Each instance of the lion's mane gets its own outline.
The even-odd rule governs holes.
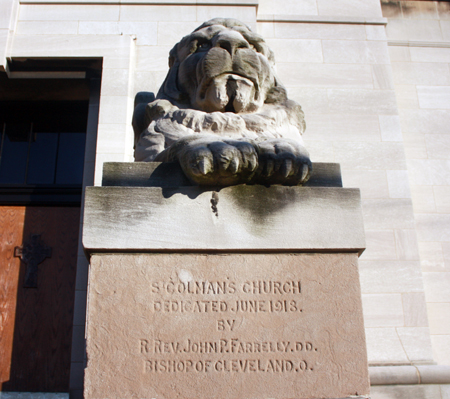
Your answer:
[[[133,125],[136,134],[135,151],[135,161],[152,161],[156,159],[157,155],[183,136],[198,134],[211,134],[234,138],[245,138],[257,141],[274,138],[288,138],[302,142],[301,135],[305,128],[304,115],[299,105],[295,102],[287,99],[285,88],[281,85],[273,69],[274,63],[273,53],[260,35],[253,32],[244,24],[236,20],[217,18],[206,22],[176,44],[170,52],[168,74],[158,93],[156,100],[146,105],[141,104],[136,107]],[[192,107],[190,95],[180,88],[180,65],[190,54],[193,39],[193,35],[205,28],[213,27],[217,25],[239,32],[263,61],[269,65],[270,71],[270,85],[265,89],[263,105],[255,112],[247,113],[223,112],[206,112]]]

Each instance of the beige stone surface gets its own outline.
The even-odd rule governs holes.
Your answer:
[[[403,316],[402,299],[400,294],[372,294],[368,295],[363,295],[362,300],[364,312],[364,318],[366,328],[373,327],[394,327],[403,326],[404,322]]]
[[[0,29],[0,69],[4,69],[6,65],[7,60],[6,59],[6,55],[8,39],[8,35],[9,33],[8,29]]]
[[[383,25],[366,25],[365,27],[367,40],[385,41],[387,40],[385,26]]]
[[[324,55],[324,61],[328,63],[360,64],[384,64],[389,63],[389,59],[387,47],[384,42],[379,42],[348,40],[323,40],[322,43]]]
[[[261,14],[288,14],[311,15],[317,15],[317,9],[316,0],[305,0],[300,2],[296,0],[285,0],[282,2],[275,0],[259,0],[259,4],[258,11]]]
[[[308,135],[317,140],[338,141],[345,142],[358,140],[365,141],[380,141],[380,130],[378,118],[373,115],[364,115],[340,113],[320,114],[311,114],[308,115]],[[365,133],[364,137],[361,137],[361,130],[364,129]]]
[[[14,1],[12,0],[5,0],[1,2],[0,3],[0,29],[9,29],[10,27],[11,22],[11,18],[13,11],[13,7]]]
[[[365,228],[372,229],[388,228],[397,229],[410,229],[414,228],[414,220],[412,214],[412,210],[411,201],[408,199],[363,199],[363,212]]]
[[[402,328],[397,328],[397,332],[410,362],[420,364],[422,363],[429,364],[433,362],[432,349],[430,339],[430,332],[428,327],[406,327]]]
[[[446,63],[442,63],[422,62],[418,63],[404,62],[396,62],[392,64],[395,84],[403,84],[432,85],[449,85],[450,81],[450,72]]]
[[[343,170],[343,183],[345,187],[358,187],[361,191],[361,198],[387,198],[389,195],[386,171],[382,170]]]
[[[448,134],[425,134],[425,140],[427,149],[428,157],[431,159],[450,159],[450,138]],[[448,190],[448,187],[439,188],[439,189]],[[438,212],[446,213],[445,209]],[[438,189],[438,187],[435,188]]]
[[[448,288],[450,285],[450,273],[446,272],[424,272],[423,275],[424,283],[427,294],[427,301],[430,302],[442,302],[440,303],[450,302],[450,291]]]
[[[403,20],[391,19],[386,28],[387,33],[389,40],[400,40],[423,41],[427,41],[436,42],[443,41],[443,36],[440,27],[439,21],[435,20]]]
[[[334,0],[317,0],[319,15],[329,15],[340,16],[338,15],[348,16],[381,17],[381,10],[380,3],[376,0],[342,0],[338,1]]]
[[[449,109],[420,109],[416,85],[421,85],[421,106],[448,106],[445,90],[450,84],[448,41],[450,37],[450,3],[416,1],[412,2],[382,1],[392,7],[388,27],[388,43],[382,43],[388,48],[395,75],[389,63],[368,65],[385,59],[385,49],[378,43],[384,40],[385,26],[367,24],[366,18],[380,16],[380,0],[259,0],[259,7],[240,7],[223,0],[220,6],[209,0],[199,9],[194,2],[166,0],[160,2],[124,1],[74,2],[23,0],[20,7],[21,14],[8,56],[17,57],[102,56],[104,69],[102,95],[126,96],[121,69],[129,69],[135,90],[157,91],[166,74],[168,51],[177,40],[202,22],[198,17],[226,15],[247,19],[253,25],[257,11],[259,32],[268,39],[304,41],[297,47],[308,51],[303,59],[300,53],[290,54],[278,68],[279,78],[286,84],[290,97],[301,103],[306,115],[307,128],[304,139],[313,161],[342,162],[344,187],[360,187],[364,198],[381,200],[365,202],[368,248],[362,258],[372,262],[363,269],[366,293],[402,295],[406,327],[424,327],[425,313],[417,261],[405,262],[401,259],[416,259],[415,243],[407,233],[415,229],[409,202],[388,198],[405,196],[405,182],[398,178],[405,171],[404,152],[411,162],[409,170],[414,212],[427,215],[419,217],[419,228],[431,241],[419,241],[422,271],[447,273],[450,269],[450,241],[441,241],[448,236],[448,217],[442,224],[440,213],[448,214],[449,154],[448,141]],[[100,182],[102,161],[125,160],[131,145],[127,140],[125,124],[129,124],[128,112],[115,113],[114,99],[106,98],[98,138],[96,183]],[[409,360],[397,351],[398,333],[377,336],[381,344],[371,351],[372,360],[395,362]],[[436,360],[448,360],[448,335],[434,339]],[[378,93],[392,89],[393,76],[396,82],[395,94],[401,117],[401,132],[396,111],[391,112],[386,107],[392,96]],[[332,64],[321,64],[313,61],[320,54],[306,43],[325,41],[326,62],[337,62]],[[8,0],[0,3],[0,27],[9,27]],[[90,174],[94,173],[95,139],[85,169]],[[74,376],[81,377],[83,366],[78,357],[72,368]],[[0,30],[0,49],[4,52],[8,30]],[[438,286],[448,290],[448,285],[430,278],[432,291]],[[130,35],[136,35],[137,61],[133,56]],[[79,287],[86,286],[86,270],[80,266],[83,273],[77,281]],[[378,41],[375,47],[380,50],[366,54],[356,49],[373,50],[373,46],[366,41]],[[333,89],[354,89],[337,96]],[[349,57],[336,51],[337,47],[349,50]],[[347,23],[352,13],[360,23]],[[393,142],[394,146],[379,145],[380,134],[383,142]],[[315,20],[304,15],[313,16],[320,13],[324,18]],[[443,93],[440,100],[432,96],[432,92]],[[261,18],[261,14],[272,14],[270,19]],[[443,47],[435,47],[440,40],[444,40]],[[84,323],[84,318],[77,316],[77,323]],[[350,60],[365,64],[346,64]],[[72,386],[82,387],[78,379]],[[435,318],[433,332],[439,327]],[[436,7],[437,12],[422,7]],[[411,47],[396,45],[401,41]],[[406,24],[399,18],[408,18]]]
[[[398,62],[411,61],[410,48],[408,47],[398,46],[400,47],[394,46],[390,46],[388,49],[390,57],[391,62]]]
[[[419,261],[359,261],[360,267],[361,284],[363,293],[387,293],[410,292],[423,292],[423,284]]]
[[[431,185],[444,186],[450,184],[450,160],[428,160],[416,159],[407,161],[408,166],[409,176],[412,184],[421,185]]]
[[[405,154],[407,157],[407,159],[422,159],[427,158],[427,151],[425,145],[425,135],[419,132],[409,133],[403,133],[404,139]],[[416,186],[412,185],[410,190],[414,191]],[[416,206],[416,204],[413,205]]]
[[[119,5],[92,5],[72,4],[68,5],[58,4],[27,4],[25,5],[21,5],[19,15],[19,20],[26,21],[59,21],[63,20],[70,21],[76,20],[99,21],[117,21],[119,18]]]
[[[446,47],[443,48],[439,47],[430,47],[432,48],[424,47],[411,47],[409,50],[411,59],[408,61],[419,62],[424,62],[425,59],[427,62],[446,63],[450,62],[450,48]]]
[[[407,170],[387,170],[387,176],[389,191],[389,198],[411,198],[411,194],[410,192],[408,178],[408,174]]]
[[[333,64],[307,64],[298,63],[293,69],[291,63],[284,63],[282,59],[277,62],[277,71],[283,78],[283,83],[289,87],[310,87],[319,88],[323,87],[334,88],[339,87],[372,88],[373,84],[372,71],[370,65],[357,64],[353,65]]]
[[[424,272],[440,272],[447,271],[445,265],[443,250],[441,242],[419,242],[419,249],[421,261],[421,267]]]
[[[376,327],[378,328],[366,328],[367,347],[368,357],[370,360],[370,364],[405,364],[409,363],[408,359],[396,330],[394,327],[384,328]]]
[[[426,304],[424,296],[424,293],[402,293],[402,298],[404,313],[404,321],[406,327],[424,327],[428,326],[428,321]]]
[[[191,5],[187,6],[163,5],[149,5],[142,7],[135,5],[123,5],[120,9],[120,21],[146,21],[144,22],[152,21],[159,22],[174,21],[178,21],[182,20],[187,21],[196,21],[196,7]]]
[[[330,112],[340,113],[343,112],[361,114],[380,114],[397,115],[397,106],[394,92],[386,90],[362,90],[352,89],[354,90],[345,89],[341,90],[337,89],[329,90]]]
[[[360,260],[388,260],[397,258],[396,245],[394,237],[392,230],[366,230],[365,234],[366,236],[366,249],[362,255]]]
[[[425,109],[450,109],[450,86],[417,86],[417,91],[419,103],[420,108]]]
[[[274,25],[274,29],[275,37],[283,38],[304,39],[315,39],[354,40],[365,40],[366,36],[364,26],[360,25],[334,24],[323,24],[317,23],[313,24],[309,23],[305,24],[293,23],[280,23]]]
[[[450,241],[450,214],[416,214],[416,225],[417,233],[419,241]],[[448,292],[449,297],[450,299],[450,292]]]
[[[402,109],[419,109],[416,87],[414,85],[396,84],[395,89],[398,107]]]
[[[341,164],[342,169],[377,170],[398,170],[405,169],[404,149],[401,143],[393,142],[334,142],[333,145],[335,152],[335,161]]]
[[[431,340],[433,349],[433,353],[435,361],[439,364],[446,365],[450,365],[450,334],[445,335],[432,335]]]
[[[374,88],[377,89],[390,90],[394,89],[394,83],[393,78],[392,69],[391,65],[383,64],[377,64],[373,65],[372,64],[374,83]]]
[[[400,115],[402,130],[408,133],[408,134],[412,132],[422,133],[445,134],[449,133],[447,127],[450,122],[450,115],[448,111],[442,110],[429,110],[403,109],[399,111]]]
[[[103,252],[109,248],[118,251],[169,251],[182,249],[193,250],[241,250],[245,251],[302,250],[351,251],[360,252],[365,246],[359,195],[359,190],[334,187],[287,187],[274,185],[270,187],[239,185],[223,188],[217,191],[192,186],[176,188],[144,187],[89,187],[86,191],[86,204],[84,218],[83,245],[87,253]]]
[[[17,23],[16,32],[18,34],[44,35],[51,34],[65,34],[63,35],[77,34],[79,22],[77,21],[21,21]]]
[[[399,229],[395,231],[395,237],[397,252],[398,259],[403,260],[419,260],[419,254],[418,247],[417,238],[415,230],[411,229]]]
[[[322,42],[319,40],[310,40],[304,39],[300,40],[296,39],[286,39],[266,39],[267,43],[275,53],[275,59],[285,62],[298,62],[319,63],[323,63],[322,46]]]
[[[430,324],[430,332],[433,334],[446,335],[450,335],[450,317],[449,319],[450,311],[450,303],[428,303],[427,306]]]
[[[417,385],[392,385],[388,386],[376,386],[371,389],[371,399],[401,399],[405,398],[412,399],[441,399],[441,394],[440,390],[439,385],[422,385],[418,387]]]
[[[250,397],[285,398],[338,398],[369,393],[368,376],[356,254],[231,254],[225,255],[175,254],[117,255],[96,255],[91,258],[87,345],[88,361],[85,384],[85,398],[190,398],[197,397],[226,399]]]
[[[215,6],[202,6],[200,5],[196,7],[196,20],[200,22],[200,24],[210,19],[215,18],[219,16],[222,18],[234,18],[239,20],[245,23],[250,23],[255,22],[256,18],[256,7],[252,6],[242,6],[238,7],[214,5]],[[249,27],[253,29],[253,25]],[[184,21],[184,18],[180,19]]]

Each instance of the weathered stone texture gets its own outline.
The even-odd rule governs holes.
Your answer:
[[[311,251],[315,250],[333,252],[351,251],[361,253],[365,245],[359,194],[359,190],[330,187],[317,187],[249,186],[242,185],[223,188],[217,191],[192,186],[177,188],[141,187],[89,187],[86,191],[86,204],[84,218],[83,244],[87,253],[110,251],[151,251],[194,250],[215,251],[219,250],[270,251]]]
[[[89,308],[87,339],[88,364],[85,382],[85,398],[199,398],[241,399],[249,397],[292,398],[337,398],[367,394],[369,389],[365,343],[356,254],[234,254],[222,255],[184,254],[108,255],[95,255],[91,258]]]

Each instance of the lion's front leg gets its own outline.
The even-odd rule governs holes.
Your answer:
[[[226,186],[247,183],[295,185],[301,184],[307,181],[311,172],[311,163],[307,151],[301,144],[293,140],[283,139],[270,139],[257,143],[250,140],[236,140],[207,135],[190,135],[180,139],[156,157],[155,161],[178,161],[186,176],[195,184],[204,185]]]
[[[222,138],[215,136],[202,135],[200,136],[188,136],[179,140],[163,154],[155,160],[178,160],[181,167],[188,178],[195,183],[201,185],[212,185],[225,186],[252,182],[258,167],[258,146],[250,141],[243,141],[226,138]]]

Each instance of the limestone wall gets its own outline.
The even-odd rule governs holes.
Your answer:
[[[9,47],[3,44],[7,29],[0,11],[0,57],[4,49],[8,57],[104,57],[100,98],[98,119],[90,119],[85,175],[85,182],[100,185],[103,161],[132,161],[132,138],[131,119],[134,95],[139,91],[157,91],[166,74],[168,51],[179,39],[206,20],[215,17],[233,17],[247,23],[264,36],[275,52],[278,75],[288,90],[289,95],[304,107],[307,128],[304,138],[313,162],[340,162],[345,186],[361,188],[367,249],[360,259],[360,268],[369,361],[372,365],[399,364],[450,364],[450,295],[450,190],[450,144],[448,130],[450,94],[450,11],[445,2],[402,2],[403,9],[398,3],[375,0],[228,0],[221,1],[168,0],[136,2],[112,0],[105,4],[88,0],[71,1],[63,0],[21,0]],[[71,386],[75,395],[80,395],[83,378],[84,334],[87,276],[87,264],[80,246],[78,269]]]
[[[387,28],[387,34],[406,156],[416,228],[419,244],[421,266],[424,282],[434,360],[441,364],[450,364],[450,251],[450,137],[449,133],[450,109],[450,4],[446,2],[383,2],[383,14],[390,19]]]
[[[279,73],[291,96],[305,107],[307,128],[304,138],[313,159],[319,161],[330,160],[341,163],[344,187],[360,187],[362,196],[367,249],[360,259],[360,268],[369,359],[371,364],[426,362],[432,360],[412,206],[408,184],[408,179],[390,61],[383,22],[379,17],[380,9],[369,2],[356,2],[347,21],[356,15],[360,18],[357,24],[341,22],[340,18],[347,8],[318,7],[319,11],[326,10],[328,18],[315,23],[305,23],[303,17],[289,23],[274,15],[275,22],[262,22],[259,16],[258,27],[275,50]]]

